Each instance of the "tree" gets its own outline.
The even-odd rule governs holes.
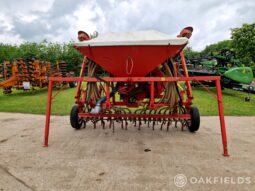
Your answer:
[[[233,44],[234,49],[237,56],[241,61],[244,65],[250,66],[254,64],[255,62],[255,23],[251,24],[243,24],[242,27],[238,28],[235,28],[231,29],[231,37]]]
[[[67,64],[67,70],[75,72],[78,76],[80,68],[80,65],[83,59],[83,57],[78,51],[74,49],[73,44],[73,42],[69,42],[68,44],[48,43],[45,39],[43,42],[39,43],[35,43],[27,42],[23,43],[18,46],[16,45],[4,44],[0,43],[0,63],[2,63],[7,60],[12,61],[17,58],[23,58],[25,59],[30,58],[34,58],[51,62],[53,65],[58,61],[64,60]]]
[[[186,47],[184,50],[185,57],[189,59],[195,58],[199,58],[200,57],[200,53],[196,51],[193,51],[191,47]]]
[[[206,46],[206,48],[202,51],[201,52],[201,56],[212,56],[219,55],[221,51],[222,50],[224,49],[233,50],[232,40],[223,40],[225,41],[221,41],[217,43],[209,45],[210,46]]]
[[[68,64],[67,67],[68,70],[71,71],[75,72],[76,75],[80,74],[79,73],[81,64],[83,60],[83,55],[79,52],[73,47],[73,42],[69,42],[71,43],[65,44],[62,47],[62,51],[59,58],[57,59],[62,60],[63,60]]]

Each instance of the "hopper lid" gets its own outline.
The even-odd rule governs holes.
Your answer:
[[[128,32],[118,33],[111,33],[99,34],[96,38],[86,41],[78,42],[74,44],[74,45],[78,47],[87,46],[112,46],[139,45],[180,45],[187,44],[188,42],[188,38],[184,37],[172,37],[167,34],[157,31],[153,30],[149,30],[147,31]]]

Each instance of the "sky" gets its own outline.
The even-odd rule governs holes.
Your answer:
[[[41,42],[45,39],[50,42],[68,42],[77,39],[77,31],[83,30],[91,34],[95,31],[99,33],[116,32],[124,32],[144,30],[157,30],[168,34],[174,37],[179,33],[181,29],[187,26],[192,26],[194,29],[193,35],[190,40],[189,46],[194,50],[200,51],[206,46],[223,40],[230,39],[231,33],[230,28],[241,27],[243,23],[255,23],[255,0],[0,0],[0,43],[17,44],[24,42]]]

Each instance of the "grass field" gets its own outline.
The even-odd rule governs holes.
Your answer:
[[[255,96],[254,94],[250,94],[251,99],[250,102],[245,102],[245,98],[248,94],[244,92],[237,91],[229,89],[224,89],[223,91],[222,89],[223,100],[224,110],[224,114],[228,116],[254,116],[255,114]],[[194,88],[193,95],[194,93],[194,105],[198,106],[199,109],[202,116],[203,115],[209,116],[212,115],[218,115],[218,107],[216,97],[215,97],[211,94],[210,94],[202,88]],[[214,87],[209,89],[216,95],[216,91]]]
[[[9,95],[5,95],[0,92],[0,111],[5,112],[15,112],[26,113],[41,114],[45,114],[46,109],[47,95],[47,88],[28,92],[19,91],[15,91]],[[251,102],[245,102],[244,99],[248,93],[240,92],[228,89],[224,89],[222,92],[223,94],[224,114],[230,116],[255,116],[255,95],[251,93]],[[200,111],[200,114],[205,116],[218,115],[217,104],[216,98],[211,94],[210,94],[202,88],[193,88],[194,100],[193,105],[198,107]],[[74,88],[67,88],[60,91],[53,101],[52,110],[52,114],[57,115],[69,115],[71,108],[74,104],[74,97],[76,89]],[[54,95],[60,90],[53,90],[53,97]],[[215,88],[209,88],[214,94],[215,92]]]

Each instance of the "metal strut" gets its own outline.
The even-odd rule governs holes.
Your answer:
[[[182,130],[190,124],[190,114],[187,114],[184,108],[176,104],[176,107],[167,107],[167,105],[160,103],[154,103],[154,99],[153,102],[150,101],[145,109],[141,109],[136,111],[136,113],[132,113],[129,108],[125,108],[114,106],[108,101],[109,106],[106,107],[108,112],[104,113],[92,114],[88,112],[83,112],[78,114],[84,121],[83,123],[85,127],[89,121],[93,121],[95,129],[97,121],[101,121],[103,129],[105,125],[105,121],[109,121],[109,128],[112,128],[113,132],[115,131],[114,121],[120,124],[123,129],[127,130],[128,122],[135,125],[137,123],[139,131],[143,125],[143,124],[148,127],[152,126],[152,130],[155,130],[155,126],[156,124],[160,125],[160,129],[164,129],[169,130],[170,126],[180,126]],[[221,91],[220,82],[220,77],[216,76],[206,76],[204,77],[200,76],[198,77],[167,77],[163,78],[157,77],[137,77],[127,78],[123,77],[119,78],[113,78],[109,77],[103,78],[108,84],[111,82],[125,82],[130,81],[131,78],[133,82],[162,82],[162,79],[164,82],[189,81],[206,81],[208,80],[216,82],[217,97],[219,114],[223,149],[223,155],[228,156],[227,138],[225,125]],[[48,93],[46,115],[46,120],[44,138],[44,145],[46,148],[48,144],[50,121],[51,105],[52,97],[52,83],[54,82],[63,81],[68,82],[72,81],[81,82],[83,81],[88,82],[95,82],[99,81],[95,78],[68,78],[50,77],[49,80]],[[109,89],[106,93],[107,100],[110,101],[110,92]]]

